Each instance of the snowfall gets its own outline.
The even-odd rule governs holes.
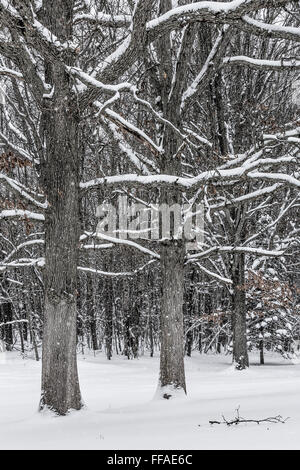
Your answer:
[[[17,352],[0,354],[0,449],[124,449],[128,450],[155,449],[300,449],[300,364],[290,362],[273,355],[267,356],[265,366],[259,366],[256,354],[251,357],[251,368],[243,373],[233,369],[229,355],[200,355],[196,353],[185,361],[188,390],[188,397],[165,400],[155,398],[160,358],[145,356],[135,360],[128,360],[123,357],[117,357],[108,362],[102,353],[79,356],[79,370],[82,394],[86,405],[82,412],[74,411],[65,417],[56,417],[49,413],[38,413],[37,408],[39,399],[41,364],[30,358],[23,359]],[[210,420],[222,421],[222,414],[228,420],[235,417],[237,407],[241,416],[248,419],[262,419],[280,415],[285,419],[289,418],[285,423],[241,424],[229,427],[225,424],[209,425]]]

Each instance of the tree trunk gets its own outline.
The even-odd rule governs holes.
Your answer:
[[[2,339],[4,340],[6,348],[7,351],[11,351],[13,348],[13,325],[9,323],[13,321],[13,311],[11,302],[6,302],[1,305],[0,306],[0,324],[1,322],[6,323],[8,323],[2,327]]]
[[[246,369],[249,365],[247,342],[246,308],[245,303],[245,291],[243,287],[245,282],[245,254],[234,254],[233,279],[233,322],[233,360],[237,369],[240,370]]]
[[[79,237],[78,224],[79,220],[78,203],[79,198],[78,189],[78,158],[76,146],[78,133],[76,121],[72,120],[72,115],[66,116],[64,111],[66,104],[61,99],[61,104],[56,103],[58,109],[49,120],[47,158],[45,169],[45,183],[49,205],[46,215],[46,245],[44,326],[43,345],[42,398],[40,407],[46,406],[62,415],[72,408],[79,409],[81,405],[76,359],[76,344],[77,340],[76,329],[77,264]]]
[[[11,323],[13,320],[13,306],[11,301],[10,301],[8,292],[6,290],[8,286],[6,280],[1,275],[0,282],[0,298],[1,294],[5,300],[0,303],[0,323],[5,323],[0,329],[0,338],[5,342],[5,346],[7,351],[11,351],[13,348],[13,324]]]
[[[98,349],[97,328],[95,314],[95,301],[94,297],[93,278],[92,276],[89,272],[87,275],[87,314],[89,321],[88,320],[92,346],[93,351],[97,351]]]
[[[110,278],[103,282],[106,289],[105,296],[106,294],[105,311],[105,347],[107,359],[111,361],[113,354],[113,307],[114,309],[112,296],[113,288],[113,282]]]
[[[265,341],[261,340],[259,345],[260,353],[260,365],[264,365],[265,364],[264,353],[264,342]]]
[[[72,88],[73,84],[60,61],[52,61],[48,68],[48,80],[54,88],[53,97],[44,99],[43,129],[46,146],[46,156],[43,166],[44,187],[49,205],[46,212],[45,225],[45,295],[44,312],[45,316],[43,340],[42,383],[41,409],[46,407],[64,416],[70,409],[80,409],[82,405],[78,378],[76,356],[76,327],[77,269],[79,238],[79,183],[80,163],[78,142],[80,131],[76,102],[73,98]],[[45,6],[52,31],[62,40],[67,40],[71,33],[72,16],[74,5],[73,0],[56,0]]]
[[[186,394],[186,388],[184,366],[184,335],[183,312],[184,274],[185,242],[178,239],[174,229],[170,235],[162,234],[163,240],[160,244],[162,280],[161,315],[161,350],[160,373],[160,385],[162,389],[158,391],[165,398],[170,398],[176,390],[183,390]],[[174,125],[179,130],[182,126],[182,119],[180,108],[183,93],[187,83],[187,77],[186,68],[194,37],[192,29],[188,28],[184,37],[181,52],[179,56],[175,73],[174,69],[173,40],[169,31],[158,39],[156,51],[157,55],[159,79],[155,78],[152,83],[156,92],[156,96],[160,98],[157,105],[162,116]],[[183,171],[182,164],[182,140],[174,130],[168,126],[161,125],[158,133],[164,151],[158,161],[160,172],[162,174],[181,176]],[[182,205],[182,196],[175,186],[171,188],[165,189],[160,191],[160,204],[166,204],[170,209],[173,204]],[[173,7],[172,0],[160,0],[158,9],[160,15],[167,14]],[[170,239],[164,241],[165,237]]]
[[[160,384],[161,390],[159,392],[163,398],[169,398],[179,390],[183,390],[186,394],[186,387],[184,365],[184,340],[183,317],[184,268],[184,258],[185,254],[184,243],[182,240],[170,240],[161,244],[162,295],[161,302],[161,344],[160,367]]]

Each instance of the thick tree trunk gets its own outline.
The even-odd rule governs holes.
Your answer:
[[[76,102],[73,97],[72,88],[73,84],[60,61],[52,61],[48,66],[47,79],[53,87],[53,96],[45,99],[43,120],[46,149],[45,161],[43,167],[44,187],[48,202],[45,224],[45,271],[44,275],[45,289],[43,349],[42,368],[42,387],[41,408],[46,407],[64,416],[71,409],[80,409],[82,405],[78,378],[76,358],[76,327],[77,269],[79,238],[79,176],[80,172],[79,139],[80,130]],[[71,33],[72,17],[74,5],[73,0],[56,0],[45,6],[47,18],[53,32],[62,40],[67,40]]]
[[[79,203],[79,175],[77,147],[78,128],[74,119],[65,112],[67,102],[56,102],[55,110],[49,121],[47,149],[47,159],[45,167],[45,184],[49,206],[47,210],[45,226],[46,237],[45,294],[43,348],[42,392],[41,407],[45,406],[63,415],[70,409],[80,409],[81,403],[76,361],[76,323],[77,311],[76,307],[77,287],[77,265],[79,238]]]
[[[184,240],[179,240],[175,230],[171,230],[170,237],[162,233],[162,239],[169,238],[169,240],[162,241],[160,249],[161,259],[162,286],[161,309],[161,350],[160,373],[160,387],[159,394],[166,398],[170,398],[173,394],[179,390],[186,392],[184,364],[184,335],[183,312],[184,274],[185,244]],[[175,72],[173,60],[173,40],[168,32],[158,40],[157,49],[157,54],[159,65],[159,80],[155,79],[153,83],[158,97],[160,97],[158,106],[163,117],[170,121],[179,130],[182,125],[182,117],[180,111],[181,98],[186,85],[186,66],[193,42],[192,31],[189,27],[184,36],[184,41]],[[174,130],[167,126],[161,126],[161,143],[164,150],[158,162],[161,174],[176,175],[182,175],[182,154],[181,149],[182,141]],[[173,189],[161,190],[159,203],[167,205],[170,209],[173,204],[182,204],[182,196],[174,184]],[[162,15],[171,10],[173,5],[171,0],[159,0],[159,14]]]
[[[243,287],[245,282],[245,263],[244,254],[234,254],[233,279],[233,298],[232,296],[233,309],[233,360],[237,369],[240,370],[246,369],[249,365],[247,342],[246,308],[245,299],[245,291]]]
[[[180,390],[186,392],[186,387],[184,365],[184,340],[183,317],[184,266],[184,260],[185,252],[183,240],[170,240],[161,245],[162,296],[161,301],[161,346],[160,369],[160,388],[159,393],[164,398],[169,398],[175,393]]]

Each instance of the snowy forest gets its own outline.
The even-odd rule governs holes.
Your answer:
[[[163,0],[0,0],[0,448],[149,448],[209,448],[254,446],[299,448],[300,416],[300,192],[300,1],[290,0],[242,0],[220,1]],[[263,427],[242,426],[244,414],[251,421],[266,420],[271,430]],[[240,435],[233,435],[227,418],[234,416]],[[176,228],[175,207],[179,207],[180,230]],[[111,212],[105,220],[103,207]]]

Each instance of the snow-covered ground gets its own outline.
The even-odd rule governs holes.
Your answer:
[[[15,353],[8,353],[4,362],[2,354],[0,360],[0,449],[248,449],[300,449],[300,365],[294,365],[275,356],[268,357],[266,366],[258,366],[253,358],[251,370],[240,373],[232,369],[229,356],[200,356],[196,353],[192,359],[186,359],[188,398],[172,400],[154,400],[158,373],[158,358],[143,357],[138,360],[129,361],[124,358],[115,358],[109,363],[101,353],[97,357],[89,356],[79,358],[79,369],[82,393],[87,406],[82,412],[72,412],[68,417],[55,417],[49,414],[39,414],[37,410],[40,384],[40,364],[30,359],[23,360]],[[278,415],[291,418],[284,424],[243,424],[232,427],[221,425],[210,426],[208,420],[220,420],[222,413],[227,418],[234,417],[237,406],[244,418],[265,418]]]

